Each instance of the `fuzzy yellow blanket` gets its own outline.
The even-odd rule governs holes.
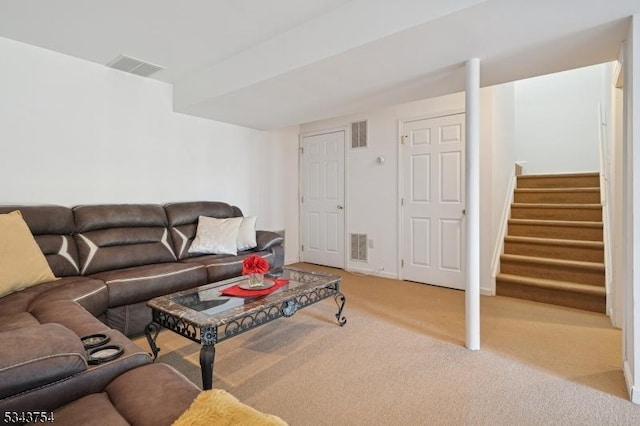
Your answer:
[[[248,426],[285,426],[288,424],[278,417],[273,415],[265,414],[247,405],[242,403],[232,395],[225,391],[220,389],[213,389],[201,392],[191,405],[173,424],[173,426],[235,426],[239,425]]]

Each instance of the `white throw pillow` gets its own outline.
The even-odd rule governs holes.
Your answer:
[[[196,235],[188,251],[189,253],[212,254],[226,254],[237,255],[237,245],[239,228],[243,220],[243,217],[220,219],[203,216],[199,217]]]
[[[250,216],[248,217],[244,217],[239,229],[237,244],[237,250],[240,251],[248,250],[257,247],[256,234],[256,224],[257,216]]]

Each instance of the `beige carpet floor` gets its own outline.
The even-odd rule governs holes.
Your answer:
[[[335,321],[336,304],[329,299],[217,345],[214,373],[214,386],[229,391],[242,401],[266,412],[276,414],[293,425],[640,425],[640,407],[629,402],[621,368],[621,334],[604,315],[503,297],[481,297],[482,351],[470,352],[464,346],[464,293],[427,285],[358,275],[333,269],[304,264],[305,268],[336,273],[343,276],[343,290],[347,298],[345,312],[348,322],[342,329]],[[200,386],[199,345],[164,330],[157,339],[162,350],[158,360],[172,365]],[[148,351],[144,337],[135,341]]]

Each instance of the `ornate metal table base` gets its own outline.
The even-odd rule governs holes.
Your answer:
[[[346,324],[347,320],[343,315],[342,317],[342,312],[344,308],[346,302],[346,298],[342,293],[338,293],[335,297],[335,300],[337,304],[339,309],[336,315],[335,316],[340,326],[344,326]]]
[[[202,345],[200,352],[200,361],[203,390],[207,390],[212,389],[213,383],[213,364],[215,356],[215,345]]]
[[[156,340],[160,330],[161,330],[161,326],[156,323],[152,321],[145,328],[145,335],[151,349],[153,355],[153,359],[156,360],[160,349],[157,345]]]
[[[160,311],[152,306],[152,320],[145,329],[145,334],[155,360],[160,350],[156,343],[157,336],[162,327],[166,328],[197,343],[201,343],[200,360],[203,388],[205,390],[211,389],[213,384],[213,364],[215,356],[215,344],[281,317],[291,317],[300,309],[320,301],[333,295],[339,309],[335,316],[339,325],[344,326],[348,320],[342,314],[347,298],[339,291],[339,282],[328,285],[298,294],[276,304],[265,303],[257,309],[251,309],[244,314],[221,320],[217,325],[209,326],[199,326],[180,317],[179,311],[172,313]]]

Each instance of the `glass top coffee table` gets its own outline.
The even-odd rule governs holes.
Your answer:
[[[224,290],[234,286],[247,287],[248,277],[242,276],[155,298],[149,301],[148,305],[152,310],[152,320],[146,328],[145,333],[155,359],[160,349],[156,344],[157,335],[162,328],[166,328],[193,341],[201,344],[200,361],[203,389],[211,389],[213,384],[213,364],[215,353],[215,344],[282,317],[291,317],[300,309],[333,296],[339,309],[335,316],[339,325],[343,326],[347,320],[342,314],[347,299],[340,291],[341,277],[289,268],[284,268],[281,275],[271,278],[264,278],[267,283],[270,279],[279,279],[281,287],[266,296],[253,296],[252,291],[245,291],[249,296],[229,296],[222,294]]]

